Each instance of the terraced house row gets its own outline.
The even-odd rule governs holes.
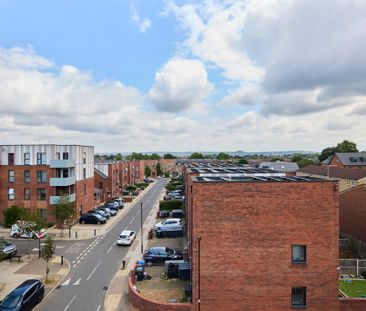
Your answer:
[[[66,196],[70,202],[74,202],[77,215],[92,209],[96,205],[112,197],[121,195],[122,191],[129,185],[143,181],[145,166],[149,166],[152,173],[156,175],[156,166],[158,162],[165,163],[169,161],[171,169],[170,173],[175,170],[175,160],[128,160],[100,162],[94,163],[94,146],[72,145],[37,144],[27,145],[0,145],[0,222],[3,222],[3,210],[15,205],[36,213],[42,218],[50,222],[55,222],[54,205],[58,203],[62,196]]]

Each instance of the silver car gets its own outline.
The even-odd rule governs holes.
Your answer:
[[[3,239],[0,239],[0,257],[1,259],[4,255],[5,258],[16,255],[17,251],[17,248],[15,244]]]

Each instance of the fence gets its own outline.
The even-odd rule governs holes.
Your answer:
[[[366,260],[362,259],[356,259],[339,259],[339,264],[340,268],[339,271],[340,275],[351,274],[357,276],[361,275],[365,270],[366,272]]]

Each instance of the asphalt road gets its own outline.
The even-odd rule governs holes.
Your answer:
[[[103,236],[78,242],[69,242],[61,241],[56,243],[56,254],[63,254],[69,259],[72,264],[72,268],[69,274],[65,279],[61,287],[55,290],[38,308],[38,310],[66,311],[103,310],[104,297],[107,289],[113,277],[119,268],[123,259],[129,260],[125,257],[130,247],[120,247],[115,244],[117,237],[121,231],[128,229],[137,231],[139,236],[140,226],[140,204],[135,204],[111,230]],[[166,183],[166,179],[159,179],[148,188],[150,188],[143,198],[143,220],[145,220],[154,204],[158,199]],[[131,247],[139,247],[136,240]],[[70,247],[79,251],[70,253]],[[75,243],[81,244],[75,246]],[[38,244],[36,240],[34,244]]]

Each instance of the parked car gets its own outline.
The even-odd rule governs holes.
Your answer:
[[[17,248],[15,244],[8,241],[4,239],[0,239],[0,259],[3,258],[7,258],[16,255],[17,251]]]
[[[44,296],[44,287],[43,283],[39,280],[34,279],[30,279],[23,282],[11,292],[1,301],[0,306],[0,311],[11,311],[30,310],[36,305],[41,302]]]
[[[16,238],[29,238],[36,239],[40,238],[41,239],[48,235],[46,229],[42,229],[38,231],[31,231],[27,232],[22,229],[23,224],[19,223],[12,225],[10,233],[10,236]]]
[[[115,216],[117,215],[117,211],[113,209],[110,209],[106,207],[99,207],[98,209],[108,212],[111,216]]]
[[[178,218],[169,218],[165,220],[154,225],[154,231],[181,231],[183,228],[182,220]]]
[[[106,202],[104,205],[104,207],[106,207],[110,209],[112,209],[116,211],[120,210],[119,209],[119,206],[117,202],[109,201],[110,202]]]
[[[176,260],[183,259],[183,256],[181,251],[175,250],[167,247],[163,247],[159,246],[161,247],[152,247],[146,250],[143,256],[143,257],[145,261],[146,265],[150,266],[154,264],[165,263],[166,260]]]
[[[112,201],[117,202],[119,206],[119,209],[122,209],[124,207],[124,203],[125,203],[123,198],[117,197],[113,198],[112,197]]]
[[[110,218],[110,214],[104,211],[99,209],[94,209],[96,210],[92,210],[87,213],[95,213],[99,214],[104,217],[108,220]]]
[[[87,213],[80,216],[79,223],[84,224],[88,223],[91,224],[105,224],[107,219],[99,214],[95,213]]]
[[[124,245],[131,245],[136,237],[136,233],[135,231],[125,230],[123,231],[122,231],[117,240],[117,245],[123,246]]]

